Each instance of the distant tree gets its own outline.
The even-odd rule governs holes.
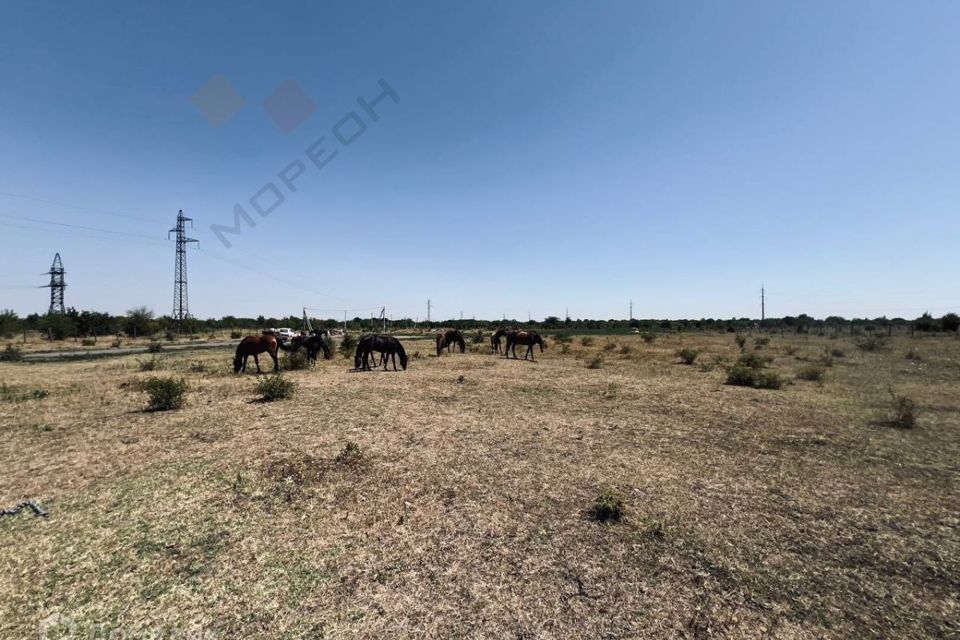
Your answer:
[[[21,322],[18,316],[13,310],[3,309],[0,313],[0,336],[9,338],[14,333],[21,329]]]
[[[916,328],[921,331],[927,332],[936,330],[936,322],[929,312],[925,312],[922,316],[915,321]]]
[[[54,313],[43,316],[39,324],[40,330],[54,340],[62,340],[75,334],[76,326],[74,319],[70,316],[65,314]]]
[[[543,324],[544,329],[553,329],[557,328],[561,326],[561,322],[559,318],[555,316],[549,316],[544,319]]]
[[[941,326],[944,331],[957,332],[960,328],[960,317],[955,313],[947,313],[941,318],[940,322]]]
[[[154,312],[145,306],[141,306],[128,311],[123,323],[123,329],[126,334],[130,336],[143,336],[152,334],[155,329]]]

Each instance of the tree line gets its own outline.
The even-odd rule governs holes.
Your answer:
[[[926,313],[915,319],[893,318],[846,318],[835,316],[818,319],[805,314],[760,320],[745,317],[726,319],[575,319],[550,316],[541,321],[456,319],[428,322],[408,318],[388,321],[387,331],[448,328],[490,330],[500,326],[527,328],[553,332],[694,331],[737,332],[751,330],[798,333],[881,331],[957,332],[960,327],[960,317],[955,313],[948,313],[938,319]],[[204,319],[192,318],[179,324],[169,316],[156,316],[148,307],[137,307],[122,315],[68,308],[65,314],[31,314],[22,318],[12,310],[0,310],[0,335],[8,340],[25,331],[38,332],[57,340],[75,337],[122,335],[137,337],[178,332],[192,334],[223,330],[246,330],[279,327],[302,328],[302,318],[294,315],[283,317],[244,317],[228,316]],[[382,321],[355,317],[346,321],[335,319],[311,319],[312,329],[346,328],[349,332],[379,331],[383,328]]]

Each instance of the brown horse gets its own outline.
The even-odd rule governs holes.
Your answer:
[[[273,361],[275,373],[279,370],[279,365],[277,356],[278,344],[277,338],[269,334],[262,334],[248,336],[242,339],[236,350],[234,362],[234,372],[239,373],[245,370],[248,358],[252,355],[254,357],[257,368],[257,374],[262,373],[259,364],[258,355],[265,352],[269,354]]]
[[[512,350],[514,359],[518,359],[515,350],[517,344],[525,345],[528,347],[524,357],[525,361],[529,355],[531,362],[535,360],[533,356],[533,345],[538,344],[542,353],[545,347],[545,343],[541,336],[537,333],[532,331],[508,331],[506,334],[506,346],[504,351],[505,357],[509,357]]]
[[[455,329],[436,334],[436,344],[437,356],[440,356],[444,347],[450,352],[454,344],[458,345],[461,353],[465,353],[465,341],[461,332]]]

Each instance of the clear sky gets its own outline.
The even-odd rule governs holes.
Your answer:
[[[366,315],[383,305],[392,316],[426,316],[426,299],[433,300],[433,318],[531,316],[626,317],[630,298],[637,317],[758,317],[760,285],[767,284],[769,315],[914,316],[960,310],[957,271],[960,222],[960,2],[757,2],[724,2],[242,3],[5,3],[0,30],[0,223],[4,259],[0,268],[0,306],[25,313],[46,311],[45,271],[59,250],[67,267],[67,306],[120,313],[140,304],[171,313],[174,248],[165,238],[181,208],[196,221],[189,258],[191,312],[198,316],[298,314],[305,305],[321,316]],[[200,89],[215,76],[223,76],[244,105],[217,127],[196,106]],[[267,100],[288,80],[299,86],[316,108],[287,132],[296,101],[288,96]],[[242,204],[257,224],[222,244],[209,225],[233,225],[235,204]],[[250,198],[271,181],[285,200],[264,219],[250,207]],[[368,128],[344,146],[331,131],[352,110]],[[378,97],[381,78],[400,96],[377,103],[375,123],[356,101]],[[320,171],[304,152],[320,138],[335,159]],[[290,193],[277,174],[299,159],[305,169]],[[350,136],[352,119],[337,131]]]

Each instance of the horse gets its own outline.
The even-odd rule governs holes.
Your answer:
[[[258,355],[265,352],[269,354],[273,361],[275,373],[279,370],[279,365],[277,356],[278,344],[276,337],[267,333],[259,335],[253,335],[247,336],[241,340],[236,350],[234,361],[234,372],[239,373],[245,370],[248,358],[252,355],[254,357],[257,368],[257,373],[260,374],[261,370],[259,364]]]
[[[515,331],[502,328],[504,327],[500,327],[491,335],[491,348],[492,352],[497,354],[501,353],[501,338],[507,335],[511,331]]]
[[[462,334],[459,330],[454,329],[436,334],[436,341],[437,357],[441,355],[443,347],[446,346],[449,353],[454,344],[458,345],[461,353],[465,353],[465,341]]]
[[[308,363],[315,364],[319,353],[322,349],[324,355],[324,359],[328,360],[332,358],[332,352],[323,334],[319,332],[315,332],[308,336],[304,335],[297,336],[292,339],[289,347],[281,345],[284,350],[296,352],[302,346],[306,351]]]
[[[394,371],[397,371],[396,358],[399,354],[402,369],[406,371],[408,360],[407,355],[401,343],[395,337],[373,334],[368,334],[361,337],[358,343],[355,356],[355,369],[370,370],[368,358],[374,350],[382,354],[381,361],[384,366],[384,370],[387,370],[388,360],[392,359]]]
[[[509,357],[511,350],[515,359],[517,359],[515,348],[517,344],[526,345],[528,348],[524,358],[526,360],[528,355],[532,361],[534,361],[533,352],[533,346],[538,343],[542,354],[545,347],[545,343],[542,337],[538,333],[531,331],[510,331],[506,333],[507,340],[504,352],[505,357]]]

